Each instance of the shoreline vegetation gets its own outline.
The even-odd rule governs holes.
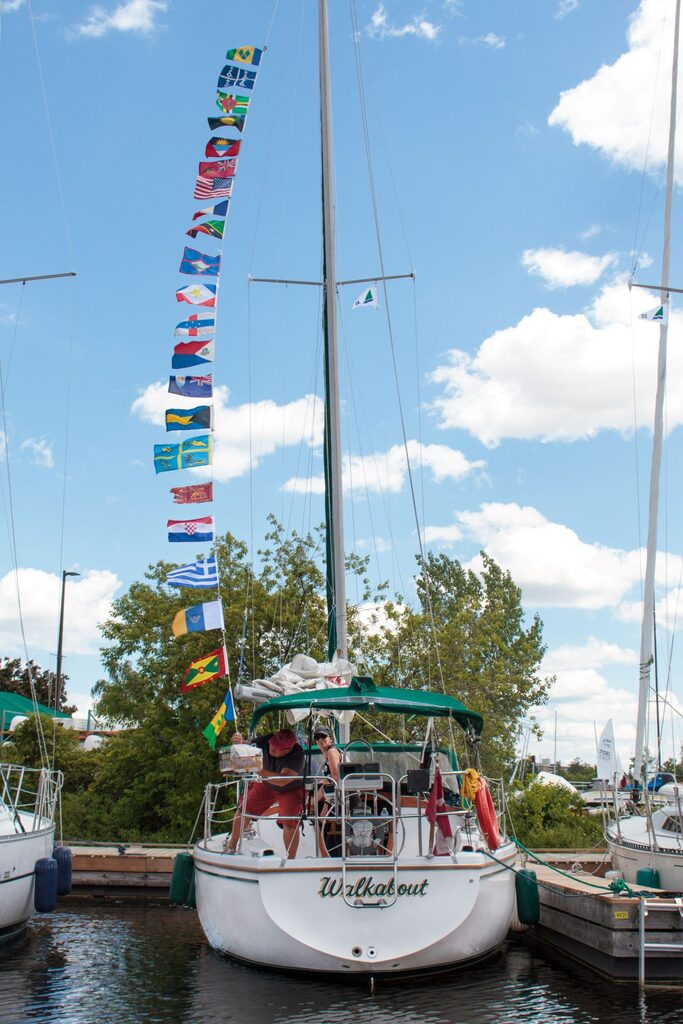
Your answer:
[[[188,591],[167,586],[166,574],[174,565],[160,560],[113,603],[111,617],[100,627],[105,643],[101,655],[106,674],[93,688],[96,716],[122,730],[94,750],[82,750],[76,732],[55,727],[48,718],[43,722],[55,765],[65,776],[62,806],[64,835],[86,841],[107,842],[114,834],[127,842],[186,843],[190,836],[206,782],[217,775],[216,757],[201,734],[224,693],[224,681],[211,682],[186,695],[178,690],[188,663],[203,654],[208,640],[202,633],[174,639],[169,628],[175,614],[188,603]],[[389,598],[386,584],[372,587],[368,577],[369,559],[349,555],[346,570],[356,582],[357,607],[349,609],[350,645],[360,672],[371,675],[377,684],[444,690],[484,715],[485,727],[480,750],[483,767],[490,776],[508,778],[522,724],[546,701],[553,679],[539,676],[544,650],[540,617],[525,621],[521,592],[507,573],[482,551],[479,576],[442,552],[416,563],[414,608],[399,593]],[[224,613],[228,658],[233,684],[241,671],[245,679],[267,677],[301,650],[322,661],[326,654],[325,578],[318,565],[324,545],[321,529],[308,534],[289,533],[271,516],[265,547],[258,552],[258,569],[249,561],[247,545],[228,533],[216,541]],[[595,843],[595,823],[566,795],[536,785],[512,802],[511,830],[525,845],[583,847]],[[18,727],[0,753],[0,760],[35,765],[39,763],[34,724],[29,720]],[[393,739],[413,741],[418,727],[389,716],[378,726]],[[238,708],[237,728],[247,728],[250,708]]]

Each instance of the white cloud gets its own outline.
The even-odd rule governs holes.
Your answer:
[[[85,21],[73,28],[72,33],[77,36],[95,38],[101,37],[111,30],[151,34],[158,28],[157,17],[168,9],[167,0],[127,0],[109,11],[98,5],[92,7]]]
[[[572,315],[558,315],[546,308],[537,308],[513,326],[496,332],[483,342],[475,356],[454,348],[448,354],[449,362],[436,368],[430,379],[444,389],[431,406],[442,428],[466,429],[486,445],[494,447],[504,438],[574,441],[593,437],[602,430],[633,431],[634,387],[639,426],[653,424],[658,334],[653,324],[637,320],[638,313],[656,305],[658,296],[643,290],[630,292],[624,283],[607,284],[587,311]],[[669,345],[668,368],[667,431],[683,424],[683,346],[675,342]],[[670,318],[670,340],[682,336],[683,313],[673,312]]]
[[[359,492],[364,490],[387,493],[401,492],[407,477],[407,469],[404,445],[398,443],[384,452],[373,453],[365,456],[356,455],[344,457],[342,474],[344,490]],[[461,479],[476,470],[484,467],[485,463],[479,460],[471,462],[459,451],[444,445],[424,445],[411,439],[407,445],[413,473],[421,466],[430,469],[436,482]],[[290,492],[322,494],[324,490],[324,476],[320,475],[307,478],[295,477],[285,482],[284,490]]]
[[[503,49],[506,45],[506,39],[494,33],[490,32],[489,33],[476,37],[459,36],[457,41],[461,45],[475,45],[480,44],[485,45],[493,49]]]
[[[8,13],[16,11],[23,7],[26,1],[27,0],[0,0],[0,14]]]
[[[494,33],[490,32],[477,38],[473,42],[479,42],[494,49],[503,49],[506,45],[506,41],[504,37],[499,36]]]
[[[584,645],[564,645],[548,652],[544,658],[542,671],[543,675],[553,675],[561,672],[583,670],[587,668],[597,669],[605,666],[618,664],[637,665],[638,661],[638,652],[630,648],[623,648],[616,644],[591,636]]]
[[[391,550],[393,546],[388,540],[380,536],[372,538],[359,538],[356,542],[355,547],[359,550],[369,550],[381,554]]]
[[[273,453],[280,447],[304,444],[318,447],[322,442],[324,412],[322,402],[312,394],[281,406],[270,400],[234,407],[228,405],[228,389],[220,386],[214,389],[214,479],[223,482],[244,475],[249,471],[250,463],[256,468],[264,457]],[[131,411],[145,421],[158,425],[164,425],[164,412],[169,406],[192,407],[197,401],[169,395],[165,384],[158,382],[147,387],[133,403]],[[172,444],[182,438],[182,434],[173,433],[167,436]]]
[[[554,17],[560,20],[577,9],[580,4],[580,0],[559,0],[558,6],[555,13]]]
[[[580,233],[579,237],[585,241],[597,236],[602,233],[604,229],[602,225],[596,224],[591,224],[587,229]]]
[[[68,580],[65,597],[64,654],[93,654],[98,652],[100,645],[98,626],[109,617],[112,600],[121,583],[115,574],[107,570],[88,570],[81,577]],[[23,617],[29,652],[34,648],[49,652],[56,650],[61,588],[61,580],[57,575],[30,568],[18,568],[18,578]],[[16,575],[12,570],[0,579],[0,647],[23,654],[18,612]]]
[[[592,284],[599,279],[605,269],[614,264],[617,258],[615,254],[609,253],[602,256],[593,256],[577,251],[568,252],[560,248],[541,248],[534,250],[530,249],[523,252],[521,262],[530,273],[541,277],[550,289]]]
[[[562,607],[594,610],[610,608],[621,613],[621,606],[637,592],[645,559],[644,552],[636,549],[629,551],[583,541],[575,531],[564,525],[550,521],[535,508],[514,503],[483,503],[477,511],[461,511],[454,513],[455,525],[509,573],[522,591],[525,604],[532,607]],[[662,553],[658,559],[656,578],[659,587],[666,587],[675,574],[676,580],[683,567],[683,558]],[[482,559],[478,555],[466,566],[480,572]],[[437,537],[451,527],[427,527]]]
[[[30,453],[33,463],[38,466],[45,468],[52,468],[54,464],[53,449],[44,438],[38,440],[29,438],[23,441],[20,446],[20,451]]]
[[[425,545],[434,544],[438,544],[443,547],[450,547],[457,541],[462,539],[463,533],[460,527],[454,524],[446,526],[425,526],[423,533],[423,537]]]
[[[559,102],[548,119],[549,125],[561,127],[570,134],[575,145],[586,144],[599,150],[614,162],[641,171],[647,159],[651,167],[665,163],[668,133],[670,74],[673,46],[673,19],[674,5],[667,0],[641,0],[640,6],[631,18],[627,35],[628,49],[612,64],[602,65],[592,77],[561,93]],[[676,180],[683,183],[683,154],[679,148],[676,164]]]
[[[376,10],[372,14],[370,22],[366,29],[368,35],[379,39],[409,36],[414,36],[432,41],[437,39],[442,27],[429,21],[421,15],[415,16],[408,22],[401,26],[391,24],[388,19],[387,10],[384,4],[380,3]]]

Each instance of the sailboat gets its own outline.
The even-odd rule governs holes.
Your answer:
[[[193,849],[196,903],[201,923],[211,947],[244,961],[269,967],[370,977],[466,965],[492,955],[506,938],[513,910],[515,845],[505,836],[502,785],[487,782],[475,769],[463,770],[456,758],[453,732],[459,729],[474,752],[484,724],[480,715],[446,693],[376,686],[370,678],[357,676],[348,662],[342,504],[331,116],[327,0],[318,0],[321,116],[324,331],[325,335],[325,443],[329,642],[329,664],[318,671],[328,679],[311,689],[274,696],[260,692],[251,720],[250,733],[265,725],[267,733],[296,722],[308,756],[298,780],[308,795],[302,814],[293,822],[302,829],[295,855],[289,858],[276,815],[267,809],[235,837],[230,832],[235,809],[259,779],[257,757],[250,766],[248,750],[238,765],[230,747],[221,753],[226,780],[206,787],[203,809],[204,833]],[[412,736],[421,722],[421,739],[410,743],[351,741],[349,719],[360,712],[371,722],[379,713],[411,719]],[[341,758],[338,781],[323,775],[321,763],[311,756],[314,732],[323,725],[336,732]],[[322,807],[318,795],[324,783],[329,793]],[[340,676],[330,681],[333,665]]]
[[[55,833],[55,815],[62,783],[61,773],[46,769],[31,769],[16,765],[0,764],[0,944],[10,941],[23,931],[34,911],[36,882],[36,866],[39,861],[52,857]]]
[[[663,310],[660,326],[656,395],[650,479],[647,550],[641,631],[639,692],[633,777],[642,788],[645,814],[618,815],[606,827],[606,838],[613,865],[622,872],[628,882],[644,882],[670,890],[683,891],[683,787],[673,786],[666,803],[654,812],[651,807],[647,777],[646,738],[651,686],[650,678],[653,655],[655,589],[655,572],[661,460],[663,433],[668,331],[668,308],[670,292],[681,292],[669,286],[671,243],[672,200],[673,194],[681,1],[676,0],[675,15],[669,136],[668,146],[661,285],[632,285],[658,289]]]

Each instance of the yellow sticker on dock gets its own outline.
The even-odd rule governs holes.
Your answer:
[[[614,918],[618,920],[626,920],[629,918],[629,914],[627,910],[622,911],[618,910],[614,910]]]

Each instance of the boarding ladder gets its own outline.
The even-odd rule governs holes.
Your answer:
[[[367,772],[359,765],[359,771],[347,774],[342,778],[339,788],[341,803],[341,829],[342,893],[345,902],[352,908],[386,908],[396,903],[398,894],[398,820],[395,780],[390,775],[380,772]],[[350,845],[359,841],[353,827],[366,826],[364,843],[377,849],[377,841],[372,835],[379,825],[389,826],[393,839],[389,853],[350,853]],[[385,882],[385,872],[373,882],[372,876],[357,875],[359,869],[376,869],[391,865],[391,881]],[[351,812],[351,801],[354,797],[363,799],[366,812],[358,817]],[[381,792],[388,782],[391,795],[390,800]],[[385,888],[379,896],[374,891],[378,884]],[[354,872],[353,880],[349,878],[350,870]]]
[[[683,931],[671,932],[677,941],[667,942],[646,942],[646,931],[645,926],[646,918],[652,913],[665,911],[670,913],[677,912],[683,920],[683,897],[675,897],[669,900],[641,898],[639,905],[639,986],[644,987],[646,983],[645,978],[645,962],[647,953],[668,953],[675,956],[683,956]]]

